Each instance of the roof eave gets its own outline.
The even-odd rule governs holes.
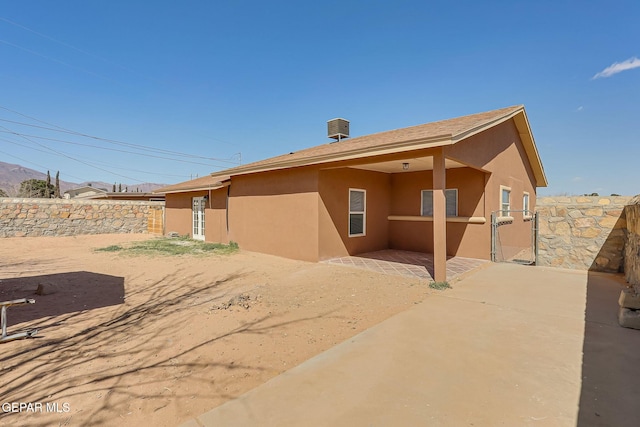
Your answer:
[[[537,187],[547,187],[548,183],[546,175],[539,155],[526,113],[524,108],[513,115],[513,119],[524,147],[535,177]]]
[[[468,129],[453,136],[452,138],[454,142],[458,142],[462,140],[470,137],[505,122],[524,111],[524,106],[519,106],[518,108],[501,116],[488,121],[486,121],[472,128]]]
[[[546,187],[548,184],[547,180],[529,123],[524,106],[519,106],[517,109],[504,115],[458,134],[453,137],[454,143],[470,137],[507,121],[513,119],[526,152],[528,159],[533,171],[537,187]]]
[[[191,187],[173,190],[169,189],[162,189],[162,192],[153,192],[154,195],[168,194],[183,193],[199,191],[206,191],[219,189],[230,185],[229,181],[225,182],[218,182],[214,184],[216,185]]]
[[[388,154],[450,145],[454,143],[450,134],[404,141],[400,143],[396,142],[380,146],[373,150],[367,147],[357,149],[335,154],[326,154],[298,159],[290,160],[285,160],[261,166],[252,166],[248,165],[246,168],[240,167],[215,173],[210,176],[215,177],[222,174],[233,176],[243,175],[253,173],[321,164],[372,157]]]

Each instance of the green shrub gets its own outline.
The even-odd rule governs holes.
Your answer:
[[[434,281],[429,284],[429,286],[430,288],[438,290],[450,289],[451,288],[450,284],[446,281],[442,282],[436,282]]]
[[[115,252],[120,251],[124,249],[122,246],[116,245],[112,245],[110,246],[96,249],[96,251],[109,252]]]
[[[111,252],[122,251],[122,253],[134,255],[166,255],[170,256],[179,255],[200,255],[208,253],[221,254],[231,254],[239,249],[237,243],[231,242],[227,245],[220,243],[208,243],[183,237],[177,238],[158,238],[135,242],[126,247],[115,245],[103,248],[96,249],[96,251]]]

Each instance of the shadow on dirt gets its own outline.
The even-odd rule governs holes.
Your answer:
[[[148,282],[132,291],[138,303],[129,303],[131,294],[126,296],[127,301],[112,312],[96,316],[92,326],[73,330],[73,326],[80,318],[85,322],[91,313],[62,310],[46,320],[43,314],[30,317],[43,319],[38,327],[43,331],[43,338],[18,342],[21,345],[3,346],[0,353],[0,366],[8,369],[0,370],[0,402],[30,402],[47,401],[53,395],[57,401],[63,402],[73,396],[90,394],[94,400],[90,408],[82,408],[84,426],[97,426],[113,423],[113,414],[133,404],[153,405],[151,410],[156,411],[169,404],[181,404],[194,398],[193,393],[177,393],[163,386],[172,381],[195,381],[207,385],[197,397],[211,399],[228,399],[236,397],[232,391],[236,380],[231,372],[242,373],[263,371],[262,367],[249,365],[227,358],[216,358],[212,345],[238,334],[270,335],[292,323],[303,322],[312,318],[303,318],[279,323],[269,314],[213,334],[189,346],[172,344],[176,336],[191,333],[182,327],[188,317],[218,306],[229,298],[229,292],[222,287],[244,275],[240,271],[217,279],[201,273],[189,274],[182,271],[176,271],[162,278]],[[101,304],[117,303],[121,297],[122,278],[99,275],[86,277],[100,278],[104,287],[112,293]],[[41,425],[37,419],[31,424],[29,420],[6,413],[8,422],[20,422],[16,425]],[[217,369],[230,373],[214,377],[201,374]],[[65,325],[70,325],[68,335],[60,338],[60,331],[67,331]],[[30,290],[36,282],[28,282]],[[313,318],[325,316],[331,313],[324,313]]]
[[[22,298],[30,298],[35,299],[36,303],[8,309],[8,322],[9,326],[53,316],[59,316],[64,314],[122,304],[124,300],[124,278],[120,277],[83,271],[3,279],[0,280],[0,302]],[[37,323],[32,323],[29,327],[38,327]]]

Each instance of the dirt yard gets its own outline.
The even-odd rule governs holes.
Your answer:
[[[8,308],[9,334],[36,327],[39,331],[36,338],[0,344],[0,424],[20,426],[142,426],[175,426],[245,392],[317,354],[424,299],[431,291],[426,282],[343,267],[302,262],[242,251],[231,255],[186,256],[130,256],[93,249],[151,238],[147,235],[101,235],[97,236],[20,238],[0,239],[0,301],[26,297],[36,299],[35,305]],[[40,284],[44,295],[34,294]]]

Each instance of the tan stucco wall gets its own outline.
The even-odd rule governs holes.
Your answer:
[[[525,191],[529,193],[530,201],[530,210],[534,212],[536,203],[536,191],[534,174],[528,162],[527,157],[516,127],[511,119],[501,124],[471,137],[452,146],[446,148],[445,153],[449,157],[485,170],[490,171],[485,190],[485,208],[487,223],[490,224],[491,212],[499,210],[501,206],[501,185],[511,188],[511,210],[523,210],[523,195]],[[511,257],[523,247],[528,245],[531,238],[531,222],[524,219],[521,213],[513,213],[514,221],[509,225],[508,231],[501,234],[504,257]]]
[[[488,212],[500,209],[499,186],[503,184],[512,188],[512,197],[515,191],[519,197],[516,201],[514,209],[522,209],[522,203],[521,197],[523,191],[528,191],[531,196],[531,207],[535,207],[535,179],[517,130],[513,121],[509,120],[495,127],[475,135],[452,146],[446,147],[445,153],[447,157],[481,169],[491,172],[487,185],[487,202]]]
[[[206,205],[205,212],[205,240],[211,242],[228,243],[229,241],[227,230],[226,208],[227,198],[227,186],[219,189],[213,190],[209,193],[209,200]]]
[[[234,240],[243,249],[297,259],[312,261],[318,261],[318,217],[317,170],[306,168],[235,177],[229,190],[229,230],[227,234],[227,187],[216,190],[166,194],[166,231],[192,236],[192,197],[210,196],[205,211],[205,241],[226,243]]]
[[[205,208],[205,240],[211,242],[227,243],[229,241],[226,230],[226,195],[227,187],[215,190],[168,194],[165,202],[166,210],[165,229],[167,233],[172,232],[176,232],[181,235],[187,235],[192,237],[192,198],[197,197],[210,196]]]
[[[271,254],[296,259],[311,261],[318,261],[318,218],[317,169],[309,168],[297,168],[284,171],[276,171],[233,177],[230,190],[229,211],[229,239],[237,242],[242,249]]]
[[[185,235],[192,236],[192,197],[197,197],[206,195],[206,192],[195,192],[191,193],[181,193],[167,194],[165,201],[165,229],[167,233],[176,232],[181,235]]]
[[[485,217],[485,206],[483,193],[486,173],[469,168],[458,168],[446,170],[446,187],[449,189],[458,188],[458,216],[465,217]],[[421,171],[419,172],[395,174],[391,175],[391,215],[408,216],[419,216],[421,208],[421,190],[432,189],[432,171]],[[447,254],[475,258],[488,259],[490,255],[490,225],[488,219],[486,224],[464,224],[447,222]],[[389,221],[389,248],[427,252],[433,252],[433,222],[398,221]]]
[[[348,168],[320,170],[319,178],[319,259],[324,259],[379,250],[388,248],[388,220],[390,201],[390,175],[384,173]],[[366,228],[364,236],[348,237],[349,209],[349,188],[366,190]]]

